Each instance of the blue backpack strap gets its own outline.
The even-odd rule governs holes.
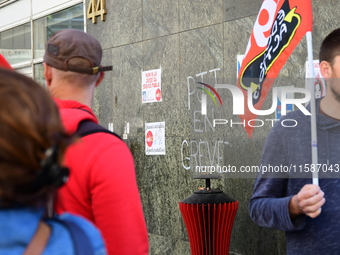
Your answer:
[[[78,136],[82,137],[95,133],[101,132],[110,134],[115,136],[121,140],[122,140],[120,136],[117,134],[108,130],[100,125],[89,120],[84,120],[79,123],[76,133]]]
[[[53,218],[53,220],[58,222],[67,228],[72,238],[74,246],[75,252],[75,254],[80,255],[94,255],[93,246],[92,248],[90,240],[89,238],[83,230],[75,223],[69,220]]]

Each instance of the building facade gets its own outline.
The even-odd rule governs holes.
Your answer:
[[[65,28],[75,28],[84,30],[98,39],[103,47],[103,64],[113,64],[113,72],[107,72],[105,80],[98,88],[95,95],[94,109],[102,125],[123,136],[134,155],[138,182],[149,234],[150,254],[171,255],[190,255],[190,249],[186,230],[177,203],[190,194],[205,183],[193,178],[191,164],[193,160],[205,157],[221,159],[224,164],[234,166],[239,169],[243,166],[254,166],[258,164],[266,137],[271,127],[268,123],[260,128],[255,128],[252,139],[248,137],[242,126],[229,127],[219,135],[225,146],[220,150],[220,156],[216,156],[218,143],[199,142],[199,136],[194,143],[192,127],[197,124],[195,131],[209,128],[209,118],[195,117],[192,121],[192,109],[190,109],[190,96],[192,85],[199,81],[211,82],[219,79],[228,84],[236,84],[237,56],[245,53],[249,37],[263,0],[117,0],[113,1],[93,0],[80,1],[76,0],[0,0],[0,53],[4,55],[15,69],[43,83],[41,64],[45,41],[55,31]],[[242,255],[285,254],[285,242],[284,233],[274,230],[261,228],[251,221],[248,211],[248,203],[253,190],[254,176],[230,177],[226,175],[221,179],[212,181],[212,186],[221,188],[224,192],[239,201],[239,207],[234,224],[229,254]],[[340,26],[338,15],[340,2],[336,0],[313,0],[313,47],[314,59],[318,59],[317,53],[323,38],[331,31]],[[296,78],[296,87],[304,87],[305,65],[307,58],[306,40],[302,40],[291,56],[282,70],[274,86],[287,85],[285,78]],[[165,153],[161,155],[146,155],[146,123],[165,122]],[[162,100],[158,102],[142,103],[142,74],[149,70],[160,70],[161,74]],[[102,5],[98,10],[96,23],[86,17],[90,6],[94,2]],[[232,108],[232,100],[223,100],[225,106]],[[232,121],[239,121],[238,116],[231,116]],[[267,101],[263,107],[267,110],[270,106]],[[99,12],[105,9],[106,14]]]
[[[0,1],[1,24],[0,25],[0,52],[9,62],[14,68],[20,72],[32,77],[38,81],[43,83],[42,68],[42,60],[45,44],[50,36],[56,31],[67,28],[72,28],[85,30],[84,7],[85,3],[82,1],[71,1],[59,0],[55,1],[31,0],[21,0],[17,1],[9,0]]]

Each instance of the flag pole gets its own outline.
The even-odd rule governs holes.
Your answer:
[[[306,34],[308,55],[309,69],[310,77],[307,77],[307,81],[308,87],[311,93],[310,107],[311,111],[311,143],[312,159],[312,163],[314,166],[314,170],[312,173],[312,178],[313,184],[318,185],[319,185],[319,181],[317,169],[318,160],[317,137],[316,113],[315,91],[314,84],[314,73],[313,56],[312,37],[312,33],[313,32],[309,31]]]

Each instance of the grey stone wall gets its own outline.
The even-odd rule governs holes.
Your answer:
[[[104,50],[104,64],[113,64],[113,72],[107,72],[105,80],[98,88],[95,95],[94,109],[102,125],[106,126],[111,122],[116,133],[123,135],[125,123],[130,123],[130,133],[126,141],[130,147],[135,160],[138,182],[149,234],[150,254],[175,255],[185,255],[190,254],[189,242],[184,224],[177,203],[192,193],[199,186],[203,186],[203,182],[192,178],[191,172],[182,167],[189,162],[182,159],[181,148],[184,140],[190,140],[190,113],[188,109],[188,97],[187,78],[202,72],[220,68],[216,75],[231,84],[236,84],[236,55],[244,53],[257,14],[263,0],[116,0],[106,2],[107,13],[105,22],[98,19],[97,24],[93,24],[89,19],[87,23],[87,31],[100,41]],[[219,187],[226,193],[239,201],[239,207],[235,221],[231,239],[230,254],[254,255],[273,254],[285,254],[285,240],[283,232],[261,228],[252,222],[248,213],[248,203],[253,187],[253,178],[225,178],[212,182],[214,187]],[[242,165],[257,165],[265,139],[270,128],[267,124],[264,128],[254,130],[253,138],[249,139],[242,128],[228,129],[223,135],[229,144],[224,151],[225,161],[238,167]],[[323,38],[333,29],[340,26],[338,11],[340,6],[340,2],[336,0],[313,0],[314,22],[313,44],[314,48],[314,59],[318,58],[318,49]],[[166,155],[154,156],[145,156],[144,123],[166,121]],[[159,103],[141,104],[141,71],[162,68],[162,87],[163,101]],[[275,86],[279,86],[288,77],[304,78],[305,72],[304,65],[307,58],[306,43],[304,39],[298,46],[282,70]],[[207,78],[213,79],[213,73],[208,73]]]

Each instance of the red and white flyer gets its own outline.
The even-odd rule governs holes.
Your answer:
[[[155,70],[143,71],[142,74],[142,103],[162,102],[161,78],[161,69],[153,69]]]
[[[146,155],[164,155],[166,154],[165,145],[165,122],[155,122],[151,123],[145,123],[145,149]]]

